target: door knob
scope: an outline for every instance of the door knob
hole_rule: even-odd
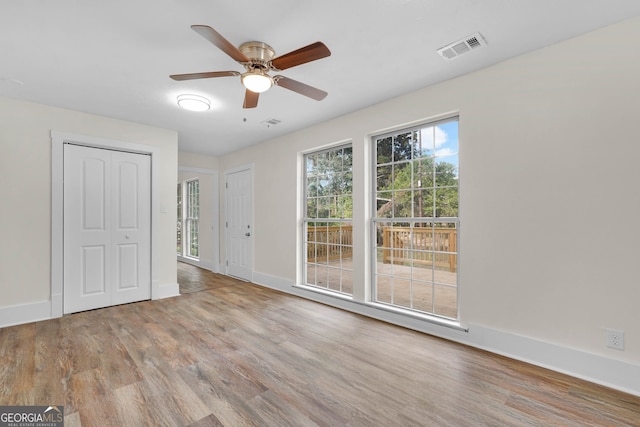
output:
[[[251,235],[248,231],[246,234],[245,232],[245,236],[248,237]]]

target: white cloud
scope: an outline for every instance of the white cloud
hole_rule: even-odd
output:
[[[446,157],[450,156],[457,155],[457,152],[450,148],[446,147],[435,151],[435,157]]]
[[[421,137],[424,148],[429,147],[429,148],[433,147],[437,148],[440,147],[448,142],[448,135],[440,126],[435,126],[421,129]]]

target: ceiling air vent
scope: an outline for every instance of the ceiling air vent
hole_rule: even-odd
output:
[[[437,50],[438,54],[447,60],[453,59],[463,54],[479,48],[486,45],[486,41],[481,34],[478,32],[441,48]]]
[[[268,127],[274,126],[282,122],[280,120],[273,118],[269,118],[271,119],[267,119],[261,122],[260,123]]]

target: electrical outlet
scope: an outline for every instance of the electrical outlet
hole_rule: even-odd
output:
[[[607,347],[615,349],[624,350],[624,332],[620,330],[606,329],[606,343]]]

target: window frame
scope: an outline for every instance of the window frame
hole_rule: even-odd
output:
[[[177,202],[177,227],[176,231],[177,235],[176,252],[178,256],[182,256],[184,247],[184,234],[183,211],[183,201],[184,197],[183,190],[183,183],[179,182],[178,181],[176,190]]]
[[[199,187],[199,178],[194,178],[185,181],[185,207],[184,211],[185,235],[184,256],[195,259],[199,259],[199,215],[200,207],[199,198],[200,194]],[[191,191],[195,188],[196,192]]]
[[[330,213],[325,217],[309,217],[309,187],[308,160],[310,156],[319,155],[349,149],[351,153],[351,160],[348,170],[343,168],[338,172],[350,177],[350,191],[346,193],[334,194],[330,196],[310,196],[316,199],[316,209],[321,197],[328,197],[342,198],[341,202],[346,203],[345,196],[350,200],[351,210],[353,209],[353,145],[351,141],[302,153],[302,215],[301,222],[302,244],[301,248],[302,254],[302,273],[301,277],[303,285],[317,291],[327,292],[345,297],[353,297],[353,264],[350,268],[345,267],[343,255],[349,252],[353,258],[353,211],[349,217],[344,216],[344,210],[338,209],[343,214],[339,217],[332,217]],[[308,228],[310,223],[325,223],[327,228],[324,238],[314,237],[315,240],[309,240],[309,233]],[[327,272],[325,286],[320,286],[317,277],[311,284],[309,280],[309,268],[311,264],[317,273],[324,266]],[[332,246],[338,251],[339,266],[329,266],[330,250]],[[329,272],[339,272],[339,289],[330,288]],[[318,262],[318,246],[326,243],[326,263]],[[314,245],[315,262],[309,262],[309,244]],[[350,291],[345,290],[345,278],[350,281]],[[330,236],[337,236],[338,241],[330,245]],[[336,231],[335,227],[339,227]]]
[[[391,141],[391,157],[389,162],[378,164],[378,141],[389,137],[394,138],[399,135],[452,122],[456,122],[459,130],[460,115],[456,114],[432,120],[425,121],[415,125],[397,128],[392,131],[371,135],[370,140],[371,153],[370,168],[370,192],[371,196],[370,211],[371,224],[370,229],[370,254],[371,264],[370,302],[405,312],[429,316],[450,321],[458,321],[460,316],[459,309],[459,235],[460,226],[459,195],[460,186],[459,175],[459,136],[457,139],[458,149],[455,167],[457,200],[457,216],[437,216],[435,196],[430,216],[415,216],[415,201],[413,195],[416,190],[422,191],[423,187],[415,187],[413,170],[411,174],[411,187],[402,191],[411,191],[411,216],[397,217],[392,213],[396,208],[391,197],[392,214],[389,218],[383,217],[378,217],[378,197],[380,192],[378,186],[378,167],[390,167],[393,172],[396,164],[406,164],[413,168],[414,161],[428,157],[432,159],[433,175],[432,187],[424,187],[425,191],[435,190],[439,188],[455,188],[450,186],[437,187],[436,181],[437,148],[434,143],[433,155],[414,157],[413,149],[409,159],[398,162],[393,158],[393,138]],[[380,223],[403,224],[410,230],[408,240],[414,242],[414,228],[416,224],[431,224],[432,241],[435,248],[436,231],[444,224],[452,225],[455,230],[453,239],[455,250],[451,252],[447,251],[410,249],[411,254],[409,264],[412,270],[408,277],[409,283],[409,306],[395,304],[393,300],[389,301],[380,301],[379,294],[379,277],[391,278],[391,284],[396,276],[403,280],[406,276],[383,275],[379,271],[379,250],[386,250],[379,242],[378,230]],[[416,253],[426,254],[431,252],[431,268],[432,272],[436,270],[435,255],[454,257],[452,269],[455,273],[455,284],[441,283],[435,280],[434,275],[429,283],[431,287],[431,310],[416,309],[413,304],[413,269],[415,264],[414,257]],[[435,290],[437,286],[455,287],[455,317],[444,315],[436,310]],[[396,189],[393,185],[391,190],[384,190],[392,195]]]
[[[176,195],[178,200],[177,213],[177,234],[181,236],[180,246],[177,245],[177,256],[195,260],[199,260],[199,245],[200,191],[199,178],[191,178],[177,184],[179,190]],[[194,184],[197,189],[197,193],[190,194]],[[192,206],[195,196],[196,206]]]

